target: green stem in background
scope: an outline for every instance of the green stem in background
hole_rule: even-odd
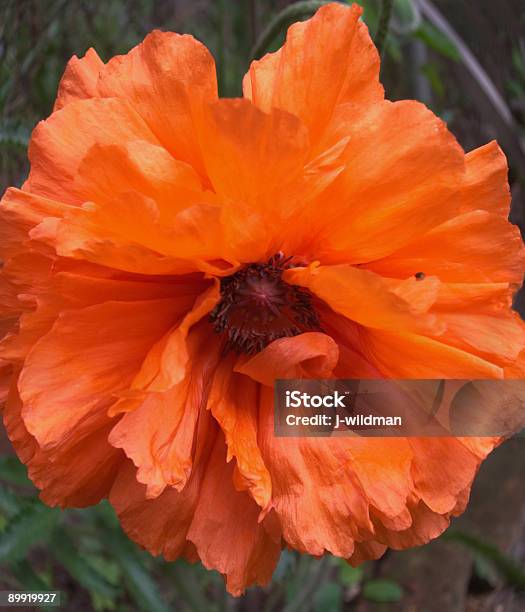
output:
[[[294,599],[285,606],[282,612],[301,612],[306,609],[313,596],[327,577],[332,567],[332,557],[327,555],[314,562],[311,558],[307,558],[307,572],[304,576],[301,574],[301,584],[298,592]],[[300,564],[299,571],[303,570],[302,564]]]
[[[381,10],[377,32],[375,38],[375,44],[381,57],[383,54],[385,44],[388,33],[393,7],[393,0],[382,0]]]
[[[520,563],[505,554],[497,547],[490,543],[484,541],[472,534],[457,530],[449,530],[442,535],[442,540],[455,541],[461,543],[476,553],[481,555],[486,559],[492,563],[495,568],[500,574],[508,585],[521,592],[525,591],[525,571]]]
[[[195,577],[192,566],[186,566],[185,562],[179,562],[175,567],[171,575],[179,592],[184,598],[186,605],[194,612],[217,612],[217,606],[213,603],[209,601],[203,590],[202,586]]]
[[[277,35],[293,22],[312,15],[325,4],[329,3],[330,0],[306,0],[293,3],[288,6],[276,15],[262,32],[252,49],[251,54],[251,59],[258,59],[265,53]]]
[[[226,52],[225,13],[226,15],[225,6],[225,0],[218,0],[216,4],[217,9],[218,29],[219,37],[217,51],[217,68],[219,93],[223,97],[227,88],[226,77],[226,61],[225,63]]]

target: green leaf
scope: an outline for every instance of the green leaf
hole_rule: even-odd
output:
[[[420,69],[427,78],[431,85],[432,89],[438,96],[443,97],[446,92],[445,85],[442,79],[437,65],[433,63],[428,63]]]
[[[456,45],[444,34],[434,26],[427,21],[423,21],[418,29],[415,33],[415,36],[424,42],[429,47],[438,53],[455,61],[459,61],[460,55]]]
[[[403,596],[403,591],[400,585],[395,581],[387,579],[374,579],[366,582],[363,588],[363,596],[368,600],[380,603],[398,602]]]
[[[525,569],[516,561],[504,553],[496,546],[483,540],[476,536],[468,533],[457,530],[448,530],[442,537],[443,539],[457,541],[461,543],[490,562],[506,582],[509,585],[520,591],[525,591]]]
[[[118,589],[108,582],[103,574],[90,565],[84,558],[82,554],[68,534],[65,529],[59,529],[54,534],[52,545],[50,551],[64,568],[66,569],[77,582],[92,594],[96,594],[106,599],[111,601],[115,599],[119,593]]]
[[[35,544],[49,539],[50,535],[58,517],[57,511],[41,504],[40,502],[35,502],[19,513],[13,520],[9,522],[2,536],[0,543],[0,562],[7,562],[16,561],[25,557],[28,552]]]
[[[102,595],[96,592],[91,592],[90,594],[93,607],[95,612],[104,612],[108,610],[115,610],[117,606],[117,602],[113,598],[109,598]]]
[[[99,555],[92,555],[85,555],[84,557],[89,565],[95,569],[100,574],[104,576],[108,582],[114,585],[118,585],[121,577],[121,569],[118,564],[113,560],[107,559]]]
[[[485,582],[493,588],[496,588],[501,581],[501,577],[491,562],[478,553],[474,552],[473,554],[474,558],[474,574],[480,579]]]
[[[8,518],[12,517],[18,513],[19,513],[22,507],[23,500],[19,499],[17,495],[7,488],[0,485],[0,514]]]
[[[27,560],[20,560],[10,565],[10,570],[20,584],[23,589],[29,590],[40,591],[49,590],[51,585],[43,579],[40,575],[35,572]]]
[[[339,573],[339,578],[343,585],[347,586],[351,586],[360,582],[362,579],[364,571],[362,566],[357,567],[353,567],[346,562],[342,560]]]
[[[421,13],[418,5],[412,0],[394,0],[393,11],[391,25],[392,29],[396,34],[404,36],[416,31],[421,24]]]
[[[134,547],[128,540],[108,530],[105,534],[115,560],[117,561],[122,572],[125,583],[137,606],[140,609],[148,610],[148,612],[168,612],[172,609],[166,605],[159,594],[157,586],[141,563]]]
[[[25,466],[14,456],[9,455],[0,457],[0,480],[2,480],[18,486],[30,486],[34,488],[34,486],[27,476],[27,471]]]
[[[329,582],[322,585],[317,591],[314,597],[314,612],[339,612],[342,610],[343,596],[341,585],[333,582]]]

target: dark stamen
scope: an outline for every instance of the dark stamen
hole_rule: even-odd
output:
[[[285,270],[294,267],[293,257],[286,257],[281,253],[277,253],[265,263],[248,264],[234,274],[221,279],[221,299],[209,315],[216,332],[227,336],[227,347],[239,353],[255,354],[274,340],[287,336],[294,336],[309,330],[320,330],[319,318],[312,305],[312,296],[307,289],[282,281],[282,275]]]

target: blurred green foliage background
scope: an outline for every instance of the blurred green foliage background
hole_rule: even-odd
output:
[[[519,439],[498,451],[482,470],[466,519],[439,541],[415,552],[391,553],[384,559],[355,569],[334,558],[316,560],[285,551],[270,587],[249,589],[245,596],[235,601],[225,593],[221,576],[184,562],[166,563],[141,551],[122,534],[111,508],[104,502],[93,509],[60,511],[43,506],[4,437],[0,437],[0,589],[61,589],[65,610],[186,610],[270,611],[415,610],[524,610],[525,508],[522,477],[525,465]],[[27,143],[34,124],[51,113],[59,79],[69,58],[93,46],[104,60],[129,50],[154,28],[192,33],[209,47],[216,59],[221,95],[240,96],[242,77],[255,51],[275,50],[284,40],[286,22],[272,21],[285,10],[308,17],[304,3],[283,0],[0,0],[0,190],[22,183],[27,173]],[[417,98],[445,119],[467,151],[496,137],[508,155],[513,199],[512,219],[525,229],[525,5],[522,0],[459,2],[452,0],[394,0],[389,32],[384,49],[382,80],[390,99]],[[377,32],[384,1],[362,0],[364,19],[374,36]],[[269,37],[268,25],[278,23]]]

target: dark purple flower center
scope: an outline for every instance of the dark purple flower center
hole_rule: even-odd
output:
[[[281,252],[272,257],[265,263],[254,263],[246,265],[232,275],[221,279],[221,299],[209,315],[216,332],[227,337],[227,346],[238,353],[255,354],[274,340],[288,336],[294,336],[309,330],[320,330],[319,318],[312,304],[312,295],[307,289],[286,283],[282,278],[283,271],[294,266],[293,257],[285,258]]]

